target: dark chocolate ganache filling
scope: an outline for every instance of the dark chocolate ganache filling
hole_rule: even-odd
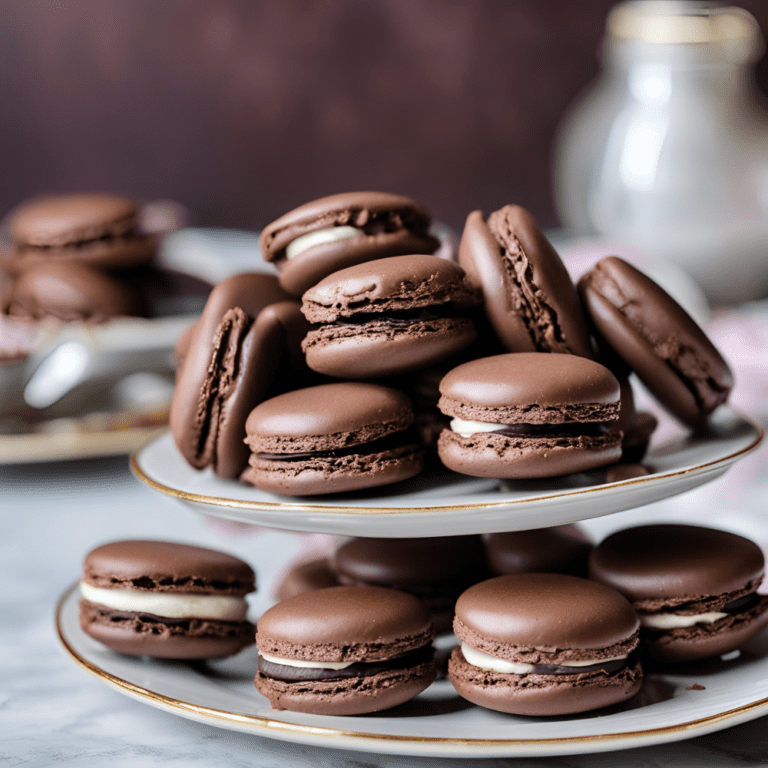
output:
[[[178,626],[183,627],[188,625],[194,621],[208,621],[223,624],[229,624],[234,626],[249,623],[246,621],[228,621],[220,619],[210,619],[190,617],[178,618],[163,617],[143,612],[134,612],[120,611],[104,608],[99,608],[99,613],[112,621],[121,621],[137,619],[143,623],[147,624],[156,623],[171,626]]]
[[[524,674],[557,675],[568,675],[602,673],[609,675],[614,674],[629,666],[634,666],[637,659],[636,653],[630,653],[627,658],[610,661],[600,662],[585,666],[574,667],[570,666],[541,664],[533,665],[533,669]]]
[[[583,423],[537,424],[513,424],[507,425],[489,434],[499,434],[514,437],[577,437],[581,436],[592,437],[601,437],[610,434],[610,428],[606,423],[589,422]]]
[[[433,659],[434,650],[431,645],[427,645],[394,658],[372,662],[356,662],[345,668],[338,670],[331,669],[294,667],[267,661],[259,654],[258,661],[258,671],[266,677],[291,682],[298,682],[367,677],[386,671],[397,669],[405,669],[429,662]]]
[[[463,316],[467,310],[462,310],[449,302],[438,307],[425,307],[390,311],[379,313],[363,313],[350,317],[338,317],[332,325],[362,325],[377,322],[396,327],[404,327],[416,323]]]
[[[756,607],[765,597],[753,592],[742,597],[732,601],[721,607],[713,610],[720,613],[725,613],[731,615],[736,615],[747,612]],[[675,629],[662,629],[650,627],[643,627],[643,632],[647,637],[662,635]],[[675,614],[675,610],[671,610],[666,613]],[[680,614],[683,615],[696,615],[694,614]],[[686,629],[684,627],[679,629]]]
[[[371,442],[340,448],[321,451],[297,453],[255,453],[256,457],[263,460],[276,461],[300,461],[315,458],[326,458],[331,459],[354,455],[368,455],[387,451],[413,444],[415,451],[420,442],[414,428],[390,434]]]

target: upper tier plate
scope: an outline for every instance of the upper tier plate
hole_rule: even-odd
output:
[[[429,473],[390,487],[324,497],[296,498],[274,495],[243,483],[219,479],[209,470],[198,472],[185,463],[167,432],[131,456],[131,467],[137,477],[155,489],[175,497],[196,512],[272,528],[371,537],[421,537],[529,529],[571,523],[649,504],[684,492],[721,476],[733,463],[757,447],[763,436],[760,428],[724,405],[713,414],[706,432],[694,435],[681,430],[667,442],[653,448],[645,462],[652,475],[608,484],[602,471],[545,481],[507,482],[471,478],[446,471]]]

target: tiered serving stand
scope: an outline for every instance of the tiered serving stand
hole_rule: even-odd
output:
[[[81,632],[78,623],[78,595],[75,587],[62,598],[57,615],[58,632],[65,648],[80,665],[122,693],[184,717],[225,728],[303,744],[382,753],[462,757],[540,756],[600,752],[681,740],[735,725],[768,713],[768,638],[761,636],[725,659],[647,674],[642,692],[627,704],[577,716],[534,719],[507,715],[479,708],[459,698],[447,680],[440,680],[411,702],[393,710],[359,717],[325,717],[272,710],[252,685],[257,662],[254,648],[226,661],[194,664],[127,657],[111,652]],[[197,513],[274,529],[357,536],[419,537],[540,528],[580,521],[585,530],[596,535],[665,514],[642,507],[691,490],[717,478],[757,447],[763,436],[760,427],[725,405],[714,413],[706,431],[694,434],[666,425],[669,437],[653,447],[645,462],[652,474],[607,484],[604,471],[548,481],[509,483],[463,477],[446,471],[422,475],[411,481],[373,492],[292,500],[191,469],[178,454],[168,432],[155,439],[131,457],[134,474],[153,489],[172,496]],[[768,541],[768,522],[755,516],[719,523],[758,540]],[[615,519],[598,519],[621,512]]]

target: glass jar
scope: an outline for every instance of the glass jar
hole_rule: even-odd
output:
[[[765,45],[755,19],[743,9],[688,2],[644,2],[621,3],[609,13],[603,47],[603,72],[574,105],[561,126],[555,149],[555,196],[562,223],[576,235],[597,235],[641,249],[648,257],[676,263],[691,274],[715,303],[730,303],[768,295],[768,115],[756,92],[752,70]]]

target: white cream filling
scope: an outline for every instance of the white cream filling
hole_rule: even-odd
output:
[[[521,662],[516,662],[498,658],[480,651],[462,642],[461,649],[465,659],[470,664],[491,671],[504,674],[526,674],[533,671],[534,665]],[[613,657],[597,659],[558,662],[557,666],[579,668],[597,664],[627,659],[627,654]]]
[[[241,621],[245,619],[248,606],[245,598],[227,596],[150,592],[129,588],[108,589],[100,588],[81,582],[80,591],[83,598],[88,601],[116,611],[139,613],[146,613],[165,618],[198,618],[228,621]]]
[[[696,624],[711,624],[729,615],[723,612],[706,612],[693,615],[684,615],[667,613],[665,614],[651,614],[639,616],[641,625],[648,628],[664,630],[685,627],[690,627]]]
[[[287,659],[259,652],[260,656],[267,661],[277,664],[292,667],[314,669],[324,669],[337,670],[344,669],[350,666],[355,662],[312,661],[295,659]]]
[[[450,430],[464,437],[469,437],[478,433],[484,433],[496,431],[504,428],[508,425],[502,424],[496,424],[455,418],[450,421]]]
[[[366,235],[363,231],[353,226],[346,225],[321,229],[309,232],[296,238],[288,244],[285,250],[286,258],[289,260],[296,257],[310,248],[321,244],[359,237]]]

